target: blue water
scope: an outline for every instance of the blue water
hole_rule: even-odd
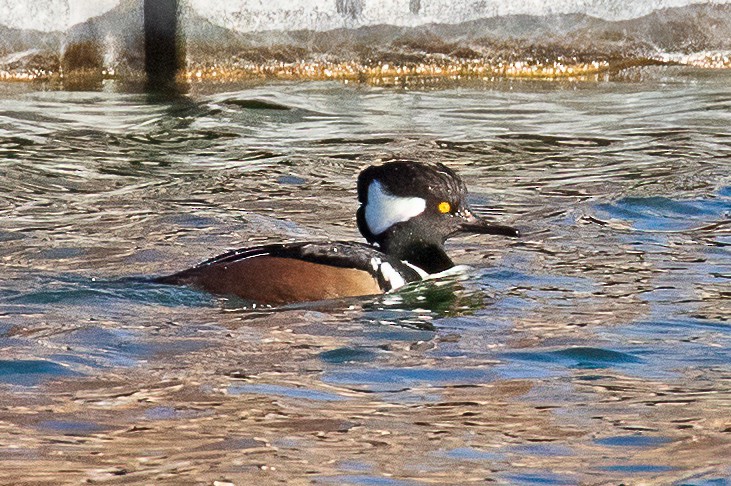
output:
[[[26,386],[31,386],[36,385],[49,378],[56,378],[76,375],[77,373],[60,363],[43,360],[13,359],[15,360],[0,360],[0,381],[7,383],[18,384]]]
[[[698,229],[710,223],[728,227],[731,216],[731,199],[728,195],[731,188],[723,187],[706,199],[674,200],[663,196],[645,197],[632,197],[624,198],[612,204],[596,204],[596,214],[602,218],[620,220],[629,224],[633,229],[657,233]]]
[[[339,395],[330,393],[322,392],[304,388],[303,389],[273,385],[235,385],[228,388],[228,393],[237,394],[247,393],[252,394],[258,394],[280,396],[297,399],[320,401],[338,401],[346,399]]]
[[[136,464],[139,481],[156,483],[161,463],[190,465],[175,472],[185,479],[208,477],[246,483],[256,474],[285,481],[305,476],[316,483],[389,485],[489,481],[525,484],[635,483],[722,484],[731,477],[716,445],[726,440],[731,391],[731,117],[726,109],[728,74],[678,76],[635,83],[513,83],[430,91],[387,90],[322,83],[200,88],[183,101],[160,105],[130,94],[41,92],[21,87],[7,88],[0,106],[0,386],[8,404],[0,416],[0,440],[11,444],[22,433],[24,456],[62,467],[50,449],[72,452],[65,440],[73,436],[74,478],[84,482],[102,470],[121,475],[118,464]],[[148,277],[178,270],[233,247],[305,239],[359,239],[353,220],[355,177],[361,168],[389,157],[444,161],[465,177],[476,211],[522,228],[521,240],[473,237],[451,240],[447,249],[456,262],[472,266],[460,275],[409,287],[393,295],[266,309],[225,297],[150,283]],[[115,445],[102,450],[89,437],[112,438]],[[217,451],[214,461],[200,451]]]
[[[618,436],[599,439],[595,440],[596,444],[620,447],[637,447],[641,448],[648,447],[656,447],[670,442],[670,439],[665,438],[639,435],[633,435],[629,436]]]

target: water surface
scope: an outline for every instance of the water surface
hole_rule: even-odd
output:
[[[0,86],[0,385],[3,397],[0,415],[1,482],[47,484],[83,482],[178,484],[182,481],[395,485],[483,482],[539,484],[608,483],[719,484],[729,480],[731,381],[731,77],[727,72],[665,70],[633,82],[494,82],[417,91],[322,83],[197,86],[183,99],[161,103],[133,93],[40,91],[21,85]],[[300,239],[361,239],[355,228],[355,177],[364,166],[397,157],[447,163],[466,179],[476,211],[524,230],[520,241],[478,235],[450,241],[447,249],[457,262],[473,267],[466,273],[379,297],[265,309],[187,289],[148,284],[142,277],[175,271],[234,247]]]

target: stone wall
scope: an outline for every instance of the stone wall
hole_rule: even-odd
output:
[[[607,0],[559,0],[551,2],[504,0],[458,1],[444,0],[181,0],[178,11],[180,52],[186,53],[182,78],[194,80],[257,78],[339,79],[365,81],[393,80],[413,78],[522,76],[535,77],[590,76],[645,64],[685,63],[710,68],[731,67],[731,0],[701,3],[690,0],[655,0],[647,2]],[[40,79],[136,79],[144,77],[145,60],[143,0],[0,0],[0,79],[21,80]]]

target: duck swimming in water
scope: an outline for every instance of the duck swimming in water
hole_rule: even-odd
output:
[[[264,245],[230,251],[181,272],[155,279],[157,283],[190,286],[217,294],[233,295],[261,304],[273,305],[379,294],[452,268],[454,264],[445,251],[444,244],[447,239],[461,233],[476,233],[518,237],[520,232],[513,227],[493,224],[474,215],[466,203],[467,188],[456,173],[444,165],[398,160],[367,168],[360,173],[357,183],[359,206],[357,213],[358,228],[369,244],[354,242],[306,242]]]

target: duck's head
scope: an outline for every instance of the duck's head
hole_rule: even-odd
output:
[[[429,273],[435,273],[454,266],[442,248],[446,239],[461,233],[478,233],[518,237],[520,231],[509,226],[497,225],[476,216],[470,209],[466,201],[467,191],[465,184],[455,172],[442,164],[427,164],[410,161],[396,160],[377,166],[371,166],[360,173],[358,180],[358,199],[361,204],[357,212],[358,228],[368,242],[379,246],[384,252],[415,265]]]

